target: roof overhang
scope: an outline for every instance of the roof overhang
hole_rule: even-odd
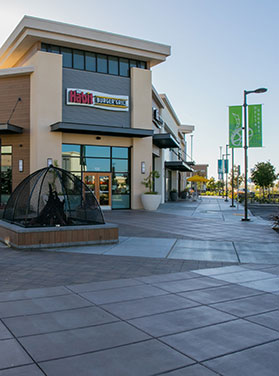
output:
[[[14,67],[16,68],[0,69],[0,78],[4,78],[16,76],[29,75],[34,72],[35,68],[33,67]]]
[[[19,126],[8,123],[0,123],[0,134],[21,134],[23,132],[23,128]]]
[[[153,144],[160,148],[179,148],[180,146],[179,144],[173,136],[169,133],[163,133],[159,134],[154,134],[153,137]]]
[[[135,38],[84,27],[28,16],[24,16],[23,18],[3,45],[0,50],[0,67],[5,68],[12,66],[25,55],[27,51],[37,42],[42,42],[61,45],[90,51],[92,50],[115,55],[128,57],[149,62],[151,67],[165,61],[170,54],[170,46]]]
[[[91,134],[108,136],[125,137],[136,137],[140,138],[153,136],[153,130],[144,129],[138,128],[128,128],[112,127],[100,125],[96,125],[77,123],[59,122],[54,124],[50,125],[51,131],[56,132],[58,131],[68,133]]]
[[[165,163],[165,167],[171,170],[176,171],[187,172],[191,172],[194,170],[185,162],[180,160],[178,161],[166,161]]]
[[[183,124],[179,127],[179,131],[182,133],[187,134],[191,133],[195,130],[195,126],[193,125],[183,125]]]

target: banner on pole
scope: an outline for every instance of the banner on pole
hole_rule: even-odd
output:
[[[262,147],[262,105],[249,105],[248,108],[248,115],[249,135],[249,147]]]
[[[229,109],[229,147],[232,148],[241,148],[242,146],[242,106],[230,106]]]
[[[222,159],[218,159],[218,174],[221,174],[222,176],[223,172],[223,160]]]
[[[224,161],[224,173],[227,174],[229,173],[229,160],[227,159],[225,160]]]

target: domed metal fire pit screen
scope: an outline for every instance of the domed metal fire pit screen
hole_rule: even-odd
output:
[[[68,171],[52,166],[44,168],[35,172],[22,181],[11,195],[4,212],[3,220],[25,227],[40,227],[63,226],[104,224],[104,218],[100,207],[96,198],[91,190],[79,179]]]

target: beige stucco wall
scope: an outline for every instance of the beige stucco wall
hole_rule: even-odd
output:
[[[137,128],[148,129],[152,130],[152,94],[151,71],[137,68],[131,68],[131,128]],[[133,146],[131,150],[131,189],[132,193],[131,200],[131,209],[141,209],[142,205],[140,195],[146,191],[145,187],[142,183],[143,179],[147,177],[152,167],[152,137],[148,137],[144,138],[133,138]],[[146,174],[141,174],[141,162],[145,162],[145,166]]]
[[[39,51],[34,55],[24,64],[34,66],[34,72],[31,76],[31,91],[30,100],[31,104],[30,115],[30,173],[36,170],[47,166],[47,159],[52,157],[53,161],[57,160],[60,167],[62,166],[61,159],[61,154],[62,132],[50,132],[50,125],[57,122],[62,121],[62,55],[47,53]]]
[[[133,128],[152,129],[152,92],[151,75],[151,71],[143,69],[137,68],[132,68],[131,71],[131,127]]]
[[[150,172],[152,165],[152,137],[133,139],[133,147],[131,150],[131,188],[132,192],[131,201],[131,209],[142,209],[141,194],[147,190],[142,183],[143,179],[147,177]],[[145,162],[145,174],[141,174],[141,162]]]

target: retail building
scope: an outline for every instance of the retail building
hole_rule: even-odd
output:
[[[181,189],[184,179],[180,172],[192,170],[184,157],[185,145],[184,134],[193,131],[194,127],[181,125],[166,95],[159,95],[152,86],[151,68],[165,61],[170,54],[170,46],[129,37],[57,22],[25,16],[0,49],[0,123],[1,153],[1,203],[5,202],[10,192],[29,174],[52,163],[68,170],[78,176],[91,187],[103,208],[122,209],[138,209],[142,207],[140,196],[145,190],[142,181],[152,168],[161,171],[161,179],[156,183],[164,201],[167,197],[167,192],[173,187]]]

